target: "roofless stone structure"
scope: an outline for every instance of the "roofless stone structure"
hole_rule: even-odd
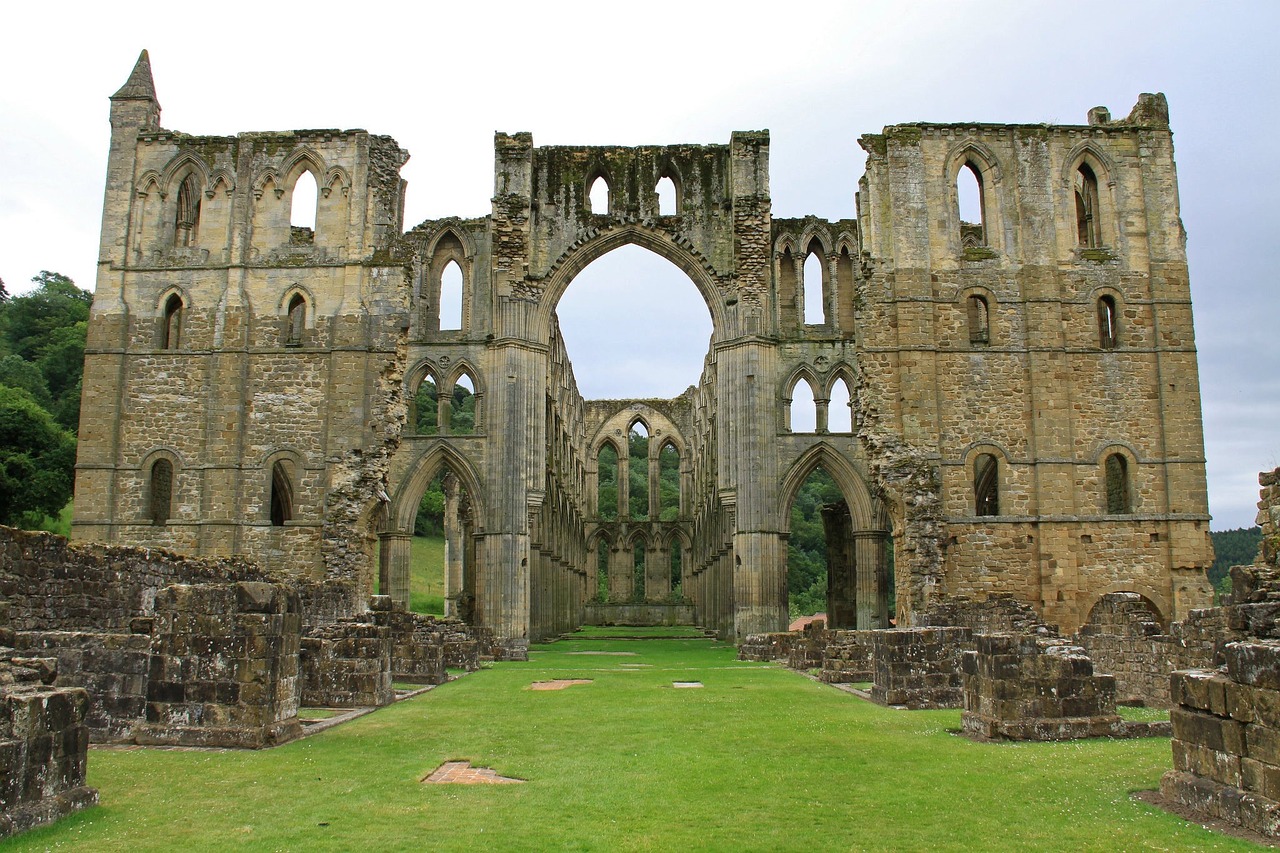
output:
[[[536,147],[530,134],[496,134],[493,206],[484,218],[431,220],[403,230],[405,153],[393,139],[359,130],[312,130],[198,137],[163,128],[146,52],[111,102],[111,137],[98,274],[87,348],[73,537],[208,555],[247,554],[271,571],[357,580],[357,587],[407,598],[409,538],[426,487],[443,473],[450,609],[518,647],[581,623],[586,603],[602,594],[668,602],[676,586],[700,622],[730,638],[785,629],[787,544],[791,503],[806,477],[821,466],[845,498],[827,510],[831,627],[885,628],[891,586],[899,625],[951,597],[1009,593],[1071,632],[1107,592],[1139,593],[1165,622],[1210,602],[1208,520],[1199,393],[1186,259],[1166,98],[1145,93],[1125,119],[1095,107],[1084,126],[903,123],[862,137],[867,172],[856,187],[856,220],[774,219],[770,208],[768,132],[740,132],[714,145]],[[586,401],[580,394],[557,327],[556,303],[590,261],[633,243],[679,266],[705,301],[714,327],[700,382],[671,400]],[[624,488],[602,506],[601,485],[630,483],[632,465],[648,465],[647,508]],[[656,486],[664,464],[678,464],[679,506],[663,506]],[[957,178],[976,186],[980,221],[961,221]],[[315,183],[314,224],[296,225],[295,191]],[[647,459],[630,455],[628,435],[637,423],[648,437]],[[457,323],[440,311],[451,286],[461,294]],[[602,180],[608,203],[593,211],[589,191]],[[799,429],[800,404],[813,407],[815,428]],[[660,207],[658,185],[669,180],[675,206]]]

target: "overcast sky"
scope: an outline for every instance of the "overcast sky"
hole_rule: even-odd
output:
[[[1259,470],[1280,466],[1280,296],[1280,158],[1276,157],[1279,4],[1154,2],[732,2],[519,3],[391,4],[162,3],[20,4],[6,10],[0,74],[0,276],[14,293],[41,269],[57,270],[93,287],[108,139],[108,96],[124,82],[141,48],[149,48],[165,127],[195,134],[354,126],[394,136],[411,154],[406,225],[447,215],[485,216],[492,193],[492,132],[532,131],[536,144],[726,143],[732,130],[770,129],[772,196],[775,216],[850,217],[864,159],[856,137],[897,122],[954,121],[1084,123],[1089,107],[1104,104],[1123,117],[1143,91],[1164,91],[1170,102],[1195,305],[1214,530],[1253,525]],[[685,359],[678,368],[635,358],[610,361],[590,355],[586,333],[566,332],[579,381],[588,397],[671,394],[696,381],[711,325],[691,283],[663,277],[663,260],[636,267],[636,250],[598,260],[569,288],[560,313],[600,310],[588,297],[603,294],[644,340],[606,339],[610,352],[634,353],[645,343]],[[661,287],[673,312],[698,317],[691,330],[648,326],[624,298]],[[643,383],[656,375],[668,381],[656,390]]]

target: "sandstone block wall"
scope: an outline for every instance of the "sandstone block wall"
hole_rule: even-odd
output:
[[[11,657],[0,665],[0,839],[52,821],[98,802],[97,791],[85,785],[88,731],[84,721],[89,702],[84,689],[50,686],[55,672],[51,662],[40,663]]]
[[[976,737],[1039,741],[1120,735],[1126,727],[1115,711],[1115,677],[1095,674],[1093,664],[1083,649],[1066,640],[1028,635],[993,634],[975,636],[977,649],[965,652],[962,659],[964,712],[961,721],[965,732]]]
[[[754,634],[748,635],[739,645],[738,660],[765,662],[789,660],[792,646],[798,641],[801,635],[797,632],[776,632],[778,633]]]
[[[913,709],[956,708],[963,705],[963,681],[961,659],[963,653],[973,647],[973,632],[967,628],[953,627],[879,630],[873,633],[874,685],[872,691],[872,700],[885,705],[898,705]]]
[[[1163,796],[1197,812],[1249,828],[1266,836],[1280,836],[1280,641],[1235,642],[1225,646],[1226,671],[1188,670],[1172,674],[1173,768],[1160,780]]]
[[[392,644],[389,628],[370,622],[354,620],[310,628],[301,643],[301,703],[306,706],[331,707],[376,707],[390,704],[394,699],[391,664]]]
[[[875,632],[851,630],[826,630],[824,638],[820,678],[824,683],[852,683],[873,681],[874,677],[874,662],[873,657]]]
[[[147,694],[146,722],[135,730],[135,741],[144,744],[173,744],[259,748],[281,743],[301,733],[297,719],[299,642],[302,618],[297,594],[282,585],[248,581],[232,585],[169,586],[158,595]]]

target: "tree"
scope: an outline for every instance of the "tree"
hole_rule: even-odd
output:
[[[38,286],[31,292],[10,298],[4,302],[0,314],[0,343],[7,351],[18,355],[28,361],[39,361],[46,347],[55,342],[55,332],[88,320],[92,294],[77,287],[72,280],[57,273],[43,271],[32,279]]]
[[[14,524],[36,521],[44,515],[56,516],[72,495],[75,458],[75,439],[57,425],[47,411],[40,407],[26,390],[0,385],[0,524]]]

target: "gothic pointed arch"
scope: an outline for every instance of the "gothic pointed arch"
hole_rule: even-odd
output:
[[[790,529],[790,509],[802,485],[816,468],[822,467],[838,486],[849,507],[855,530],[885,530],[887,523],[885,513],[873,497],[869,485],[854,465],[832,445],[824,441],[809,448],[797,458],[781,481],[778,491],[779,501],[777,509],[780,529],[788,533]]]
[[[409,466],[401,479],[389,489],[391,500],[386,522],[390,531],[412,531],[416,515],[423,496],[433,480],[444,470],[451,472],[467,492],[474,508],[473,516],[477,521],[477,530],[482,528],[484,497],[485,493],[476,468],[470,459],[444,441],[435,440],[422,450]]]

